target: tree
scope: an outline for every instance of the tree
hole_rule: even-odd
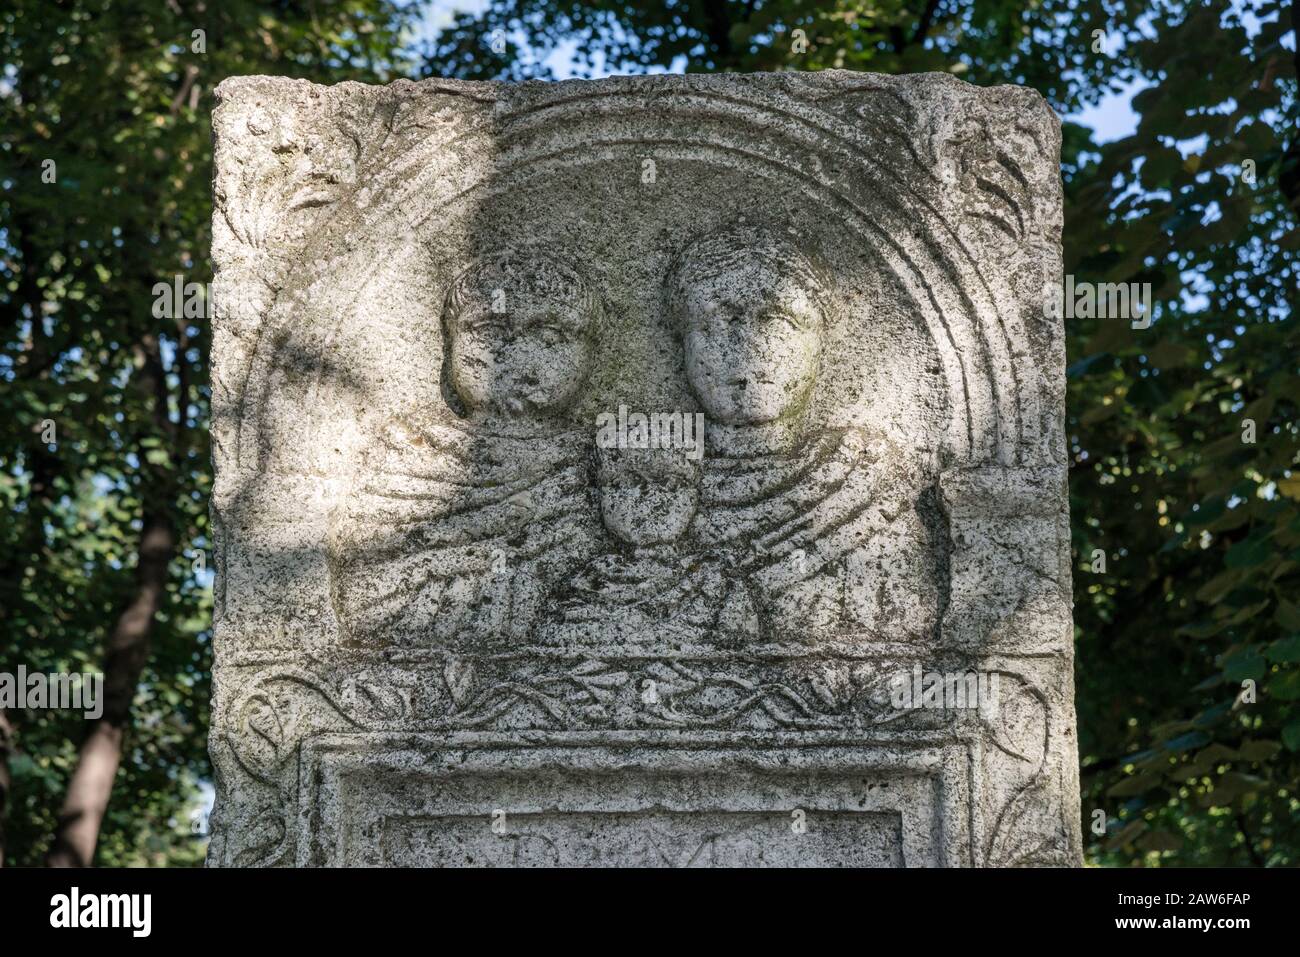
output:
[[[288,3],[82,0],[59,4],[13,0],[0,11],[0,60],[7,64],[0,87],[0,322],[0,414],[5,424],[0,435],[0,668],[105,672],[105,713],[84,730],[79,716],[44,710],[13,714],[15,748],[0,778],[0,795],[9,796],[8,858],[17,864],[39,862],[48,843],[53,864],[100,862],[116,864],[198,860],[184,815],[198,780],[209,776],[205,749],[210,652],[207,495],[211,483],[207,431],[207,323],[200,318],[154,311],[156,283],[207,282],[211,205],[210,90],[226,75],[275,72],[329,82],[348,80],[386,81],[407,68],[397,52],[417,10],[390,0],[324,0]]]
[[[1300,744],[1300,434],[1300,356],[1294,324],[1300,208],[1300,106],[1297,101],[1296,6],[1269,0],[1154,0],[1148,7],[1086,0],[879,0],[682,0],[669,4],[492,0],[481,15],[463,14],[420,54],[422,72],[471,78],[548,76],[548,56],[575,43],[578,71],[854,69],[884,72],[947,71],[979,84],[1026,83],[1067,116],[1129,82],[1139,83],[1136,132],[1104,146],[1075,123],[1065,125],[1066,270],[1083,280],[1150,283],[1160,304],[1150,329],[1097,319],[1067,325],[1079,708],[1085,811],[1105,811],[1105,834],[1088,834],[1093,861],[1121,864],[1296,864]],[[211,88],[226,75],[268,72],[325,81],[386,79],[415,70],[402,52],[419,9],[393,0],[291,0],[273,5],[197,0],[9,0],[0,13],[0,507],[0,670],[107,671],[110,697],[103,719],[88,730],[78,716],[38,710],[0,716],[0,857],[18,863],[97,860],[103,864],[197,862],[184,817],[197,781],[209,775],[205,750],[212,603],[207,588],[207,324],[198,318],[153,317],[154,284],[207,280],[211,163],[208,122]],[[1094,549],[1108,555],[1106,574],[1091,571]]]

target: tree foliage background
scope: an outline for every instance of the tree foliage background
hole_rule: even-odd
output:
[[[559,62],[581,75],[610,72],[798,70],[947,71],[976,84],[1025,83],[1067,117],[1136,81],[1137,131],[1103,145],[1081,124],[1065,123],[1066,271],[1085,281],[1152,283],[1157,307],[1149,330],[1111,319],[1067,321],[1079,725],[1088,859],[1111,865],[1296,865],[1300,854],[1300,342],[1292,315],[1300,285],[1300,136],[1294,0],[1120,0],[658,0],[652,3],[497,0],[458,16],[432,40],[420,36],[422,5],[391,0],[153,0],[9,0],[0,17],[0,670],[106,670],[110,695],[101,738],[121,751],[94,857],[99,864],[195,864],[203,853],[188,824],[203,779],[210,653],[210,575],[206,572],[208,460],[205,320],[154,319],[151,288],[161,280],[209,280],[210,91],[225,75],[273,73],[330,82],[428,75],[520,79],[550,76]],[[0,713],[0,853],[13,863],[34,863],[78,849],[67,809],[85,809],[86,723],[60,712]],[[43,161],[55,160],[57,179],[43,182]],[[1106,814],[1105,833],[1094,833],[1094,810]],[[53,421],[58,443],[41,441]]]

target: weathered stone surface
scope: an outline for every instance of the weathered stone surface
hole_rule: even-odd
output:
[[[213,385],[217,610],[212,752],[219,781],[210,863],[225,865],[766,864],[990,866],[1080,861],[1060,320],[1042,318],[1042,288],[1060,275],[1059,123],[1034,92],[975,88],[943,75],[896,77],[834,73],[667,77],[520,85],[434,81],[327,87],[272,77],[230,79],[218,88]],[[637,447],[641,424],[660,442]]]

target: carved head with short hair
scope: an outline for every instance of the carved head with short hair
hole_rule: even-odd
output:
[[[666,306],[684,345],[687,380],[693,392],[712,420],[730,425],[757,425],[792,417],[807,407],[819,370],[826,311],[826,285],[815,262],[792,240],[776,232],[742,223],[701,237],[685,248],[674,261],[665,289]]]
[[[450,387],[469,412],[496,412],[511,418],[545,415],[562,410],[574,399],[587,378],[600,312],[599,302],[575,268],[552,257],[533,253],[509,253],[476,261],[456,278],[447,295],[442,317],[448,350],[447,365]]]
[[[626,543],[642,546],[670,543],[684,534],[697,508],[700,465],[683,449],[638,449],[597,447],[597,480],[602,518],[610,532]]]

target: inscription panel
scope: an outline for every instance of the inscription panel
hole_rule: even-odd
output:
[[[574,747],[558,762],[547,750],[513,746],[447,750],[436,738],[402,739],[331,736],[307,742],[303,764],[304,802],[313,806],[328,794],[330,811],[301,818],[302,847],[317,858],[300,862],[368,866],[939,866],[964,852],[963,785],[937,748],[873,749],[829,748],[726,750],[726,771],[717,770],[718,752],[676,747]]]
[[[560,812],[506,815],[504,834],[495,834],[481,815],[384,820],[381,861],[385,866],[454,867],[505,866],[515,867],[584,866],[679,867],[903,867],[900,813],[820,812],[809,815],[799,809],[775,809],[769,812],[715,811]]]

